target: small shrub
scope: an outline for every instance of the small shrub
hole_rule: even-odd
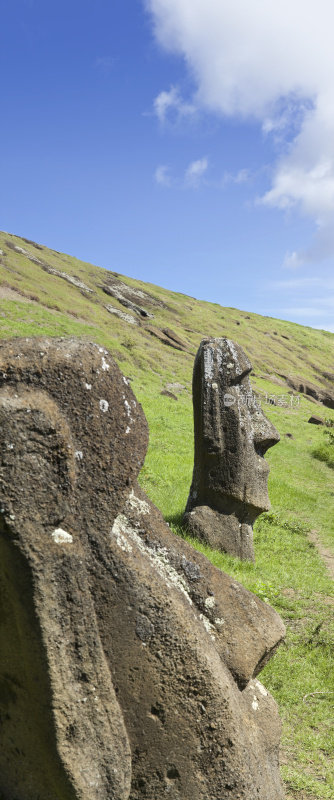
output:
[[[132,352],[136,344],[135,340],[128,336],[126,336],[121,342],[122,346],[124,347],[131,352]]]
[[[334,448],[329,446],[324,442],[317,447],[312,450],[312,456],[317,459],[327,464],[330,468],[334,469]]]
[[[311,451],[313,457],[327,464],[330,468],[334,469],[334,432],[330,430],[326,430],[324,433],[325,441],[322,442]]]

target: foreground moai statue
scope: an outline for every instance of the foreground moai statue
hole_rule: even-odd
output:
[[[269,466],[264,457],[265,452],[280,440],[279,434],[273,425],[264,415],[251,387],[249,377],[252,365],[240,346],[227,338],[209,338],[202,341],[196,356],[193,376],[194,435],[195,439],[194,472],[184,520],[191,533],[213,547],[243,559],[254,560],[253,533],[253,524],[258,515],[270,508],[267,485]]]
[[[284,636],[284,626],[275,611],[211,564],[174,534],[135,482],[146,453],[148,435],[145,418],[127,382],[106,350],[74,340],[23,339],[0,344],[0,797],[8,800],[196,800],[283,800],[278,763],[280,725],[275,702],[256,677]]]

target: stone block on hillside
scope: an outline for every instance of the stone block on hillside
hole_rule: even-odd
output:
[[[249,377],[252,367],[249,360],[240,346],[227,338],[203,339],[196,356],[193,375],[194,432],[195,448],[193,478],[184,518],[186,526],[194,536],[203,540],[213,547],[244,559],[254,560],[253,535],[253,523],[260,513],[270,508],[267,485],[269,466],[264,457],[265,451],[279,441],[279,435],[273,425],[265,416],[251,387]]]
[[[70,340],[20,339],[0,344],[0,796],[8,800],[191,800],[283,800],[278,761],[280,726],[276,703],[256,677],[284,637],[284,627],[277,613],[173,534],[135,481],[145,457],[149,433],[142,409],[109,353],[96,345]]]

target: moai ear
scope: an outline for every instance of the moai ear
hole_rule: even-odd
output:
[[[131,780],[131,755],[127,734],[100,639],[90,584],[90,554],[85,516],[90,506],[83,496],[85,484],[78,447],[79,438],[88,450],[87,413],[95,416],[95,430],[99,424],[100,408],[80,408],[79,395],[69,389],[59,355],[54,371],[60,380],[58,404],[56,380],[50,365],[57,346],[50,342],[48,371],[41,370],[32,357],[39,345],[28,343],[18,362],[13,359],[13,348],[2,346],[0,356],[8,356],[0,396],[0,795],[25,800],[44,798],[51,800],[128,800]],[[126,483],[110,487],[115,504],[121,501]],[[89,475],[93,481],[94,453],[88,453]],[[91,447],[98,449],[98,442],[91,441]],[[59,347],[64,360],[65,347]],[[93,487],[87,483],[86,494]]]

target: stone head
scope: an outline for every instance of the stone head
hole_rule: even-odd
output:
[[[267,482],[270,467],[263,457],[267,450],[279,441],[279,434],[273,425],[265,416],[251,386],[249,377],[252,369],[252,365],[240,346],[227,338],[210,338],[202,341],[196,357],[193,382],[195,438],[195,455],[194,490],[197,494],[194,504],[200,505],[203,499],[216,510],[225,513],[235,513],[251,524],[258,514],[270,507]]]
[[[147,446],[147,424],[139,404],[109,353],[97,345],[71,340],[25,340],[0,343],[0,797],[62,800],[153,800],[167,796],[175,800],[283,800],[278,763],[280,725],[275,703],[256,677],[284,636],[284,626],[273,609],[224,574],[172,532],[136,482]],[[216,455],[215,440],[207,429],[209,457]],[[238,385],[230,382],[227,389],[240,400]]]

